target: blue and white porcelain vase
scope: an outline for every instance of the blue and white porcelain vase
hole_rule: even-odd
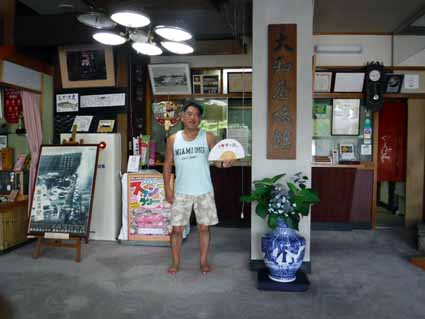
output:
[[[269,278],[278,282],[293,282],[296,278],[296,273],[302,264],[305,252],[306,242],[304,238],[295,230],[288,228],[284,220],[279,218],[278,221],[277,226],[272,232],[267,234],[262,237],[262,250],[264,257],[264,262],[270,271]]]

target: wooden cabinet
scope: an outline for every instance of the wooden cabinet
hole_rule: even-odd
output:
[[[311,213],[312,222],[339,223],[362,224],[371,225],[373,188],[373,169],[368,169],[341,167],[313,167],[312,172],[312,188],[318,192],[320,197],[320,203],[313,206]]]
[[[7,249],[20,244],[26,241],[26,237],[28,220],[28,200],[23,200],[21,201],[6,203],[0,203],[0,251],[3,251]]]
[[[239,166],[241,167],[221,168],[211,167],[211,175],[213,183],[218,216],[220,226],[243,227],[250,227],[251,223],[251,204],[243,204],[240,200],[240,196],[250,193],[251,189],[251,166]],[[242,206],[243,208],[243,218],[241,218]]]

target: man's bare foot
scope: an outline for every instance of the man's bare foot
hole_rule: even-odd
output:
[[[168,269],[167,273],[168,272],[171,275],[175,276],[179,270],[179,266],[173,265],[171,265]]]
[[[206,275],[207,273],[212,271],[211,267],[206,263],[205,264],[201,264],[200,267],[200,269],[203,275]]]

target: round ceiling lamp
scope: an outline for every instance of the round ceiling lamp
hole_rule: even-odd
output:
[[[161,44],[164,48],[171,52],[178,54],[189,54],[194,52],[194,51],[193,47],[185,43],[169,41],[162,41]]]
[[[97,29],[105,29],[112,28],[116,26],[116,23],[114,22],[105,15],[102,13],[93,11],[88,13],[78,15],[77,20],[83,24]]]
[[[111,19],[115,22],[126,27],[133,28],[138,28],[146,26],[150,24],[150,20],[148,16],[140,12],[136,11],[129,10],[126,10],[122,11],[118,11],[114,13],[111,15]]]
[[[178,42],[188,40],[192,38],[192,35],[187,31],[181,28],[173,26],[169,26],[159,25],[154,28],[154,32],[166,40]]]
[[[138,42],[134,42],[132,45],[133,49],[135,50],[139,53],[152,56],[161,55],[163,51],[156,44],[152,43],[144,42],[146,43]]]
[[[126,38],[119,35],[113,32],[98,32],[94,34],[93,33],[93,38],[97,41],[103,44],[108,45],[120,45],[126,42],[127,40]]]

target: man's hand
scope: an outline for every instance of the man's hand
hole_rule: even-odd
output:
[[[165,194],[166,200],[168,203],[173,204],[175,198],[173,193],[171,192],[166,192]]]
[[[233,166],[234,160],[224,160],[222,164],[223,169],[224,168],[228,168],[232,166]]]

